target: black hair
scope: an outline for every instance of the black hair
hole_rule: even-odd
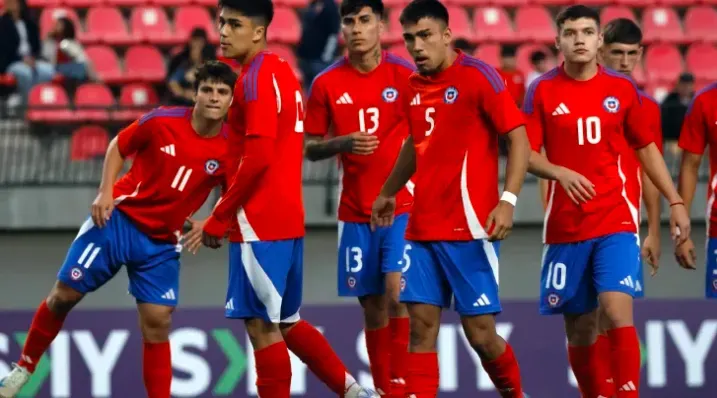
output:
[[[460,50],[464,52],[469,53],[473,51],[473,47],[471,43],[467,40],[462,38],[459,38],[454,40],[453,44],[453,48],[456,49]]]
[[[222,83],[228,85],[233,90],[238,76],[232,69],[230,66],[222,62],[216,61],[208,61],[203,64],[197,69],[194,87],[195,92],[197,92],[201,83],[206,82]]]
[[[342,0],[339,11],[341,17],[344,17],[348,15],[357,13],[365,7],[369,7],[372,11],[375,14],[382,18],[385,12],[385,8],[382,0]]]
[[[640,27],[632,20],[625,18],[618,18],[607,23],[603,29],[604,40],[604,44],[611,44],[615,43],[628,44],[641,44],[643,36]]]
[[[600,16],[597,10],[586,6],[577,4],[566,8],[559,13],[556,18],[556,24],[559,32],[561,31],[563,26],[566,21],[572,21],[583,18],[591,19],[595,21],[597,26],[600,27]]]
[[[247,17],[261,20],[261,25],[268,27],[272,22],[274,15],[274,8],[272,0],[219,0],[219,8],[228,8],[239,12]]]
[[[532,52],[530,56],[530,62],[534,65],[545,60],[548,56],[542,51],[539,50]]]
[[[76,29],[72,20],[66,17],[62,17],[57,19],[62,25],[62,29],[60,34],[62,39],[67,39],[74,40],[76,37]]]
[[[503,57],[515,57],[517,53],[517,47],[512,45],[503,45],[502,47],[501,45],[500,56]]]
[[[404,9],[401,13],[399,21],[402,25],[418,23],[421,19],[428,18],[434,19],[443,22],[447,27],[449,23],[449,16],[447,8],[439,0],[412,0]]]
[[[197,27],[193,28],[190,34],[190,39],[202,39],[206,41],[208,40],[208,35],[205,29],[200,27]]]

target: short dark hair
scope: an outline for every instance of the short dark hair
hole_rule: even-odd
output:
[[[530,56],[530,61],[532,64],[536,64],[543,61],[547,58],[547,56],[543,51],[539,50],[532,52]]]
[[[404,9],[401,13],[399,21],[402,25],[418,23],[421,19],[428,18],[434,19],[443,22],[448,26],[449,22],[449,16],[447,8],[439,0],[412,0]]]
[[[627,18],[618,18],[607,23],[603,28],[604,44],[611,44],[615,43],[628,44],[641,44],[643,36],[640,27],[633,21]]]
[[[227,8],[235,10],[247,17],[259,19],[262,21],[263,26],[268,27],[272,22],[274,14],[274,8],[272,0],[219,0],[219,8]]]
[[[513,45],[503,45],[502,47],[501,45],[500,56],[503,57],[515,57],[517,53],[517,47]]]
[[[62,17],[57,20],[62,24],[62,39],[69,39],[74,40],[76,37],[76,29],[72,20],[66,17]]]
[[[598,27],[600,27],[600,16],[597,10],[583,5],[574,5],[564,9],[557,15],[556,20],[556,24],[559,32],[563,26],[566,21],[571,21],[583,18],[591,19],[595,21]]]
[[[210,82],[226,84],[233,90],[238,76],[232,69],[230,66],[222,62],[216,61],[209,61],[202,64],[197,70],[194,85],[194,91],[197,92],[201,83],[206,82]]]
[[[341,3],[339,12],[341,17],[344,17],[348,15],[358,13],[362,8],[369,7],[372,11],[372,12],[382,18],[385,12],[385,8],[382,0],[343,0]]]

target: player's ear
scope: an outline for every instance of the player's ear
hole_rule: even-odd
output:
[[[451,27],[446,27],[443,33],[443,40],[445,44],[450,46],[452,42],[452,30],[449,28]]]
[[[598,48],[600,48],[603,46],[604,40],[604,35],[602,31],[599,31],[598,34]]]
[[[638,63],[641,62],[644,51],[644,46],[640,45],[640,47],[638,49],[637,57],[637,61]]]
[[[257,43],[266,38],[267,28],[266,26],[262,25],[256,25],[254,29],[254,33],[252,39],[253,42]]]

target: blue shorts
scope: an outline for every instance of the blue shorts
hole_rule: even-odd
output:
[[[228,318],[248,319],[253,318],[260,318],[273,323],[292,323],[300,321],[299,312],[302,300],[303,274],[303,238],[285,240],[257,242],[231,243],[229,254],[229,278],[224,315]]]
[[[404,236],[408,220],[408,213],[396,216],[392,227],[380,228],[372,232],[369,223],[359,223],[339,222],[338,277],[338,290],[339,296],[361,297],[368,295],[379,295],[384,293],[385,289],[384,274],[392,272],[401,272],[403,267],[406,245]]]
[[[636,299],[640,299],[644,298],[645,293],[644,274],[644,265],[643,260],[640,254],[639,259],[638,269],[635,278],[635,287],[633,297]]]
[[[636,288],[636,282],[640,280],[641,266],[639,241],[636,235],[631,233],[616,233],[580,242],[548,245],[544,247],[541,277],[540,313],[545,315],[560,314],[579,314],[592,312],[598,305],[598,294],[605,292],[622,292],[634,297]]]
[[[122,211],[115,209],[105,227],[97,228],[90,217],[83,225],[70,247],[63,265],[58,273],[57,279],[78,292],[85,294],[96,290],[113,278],[124,264],[129,278],[129,292],[140,302],[171,306],[177,306],[179,294],[179,279],[181,246],[168,242],[154,240],[139,230]]]
[[[717,298],[717,238],[708,238],[707,242],[706,265],[706,273],[705,294],[706,298],[714,299]]]
[[[492,243],[485,240],[476,240],[472,241],[445,241],[429,242],[409,241],[406,245],[407,260],[401,281],[401,302],[428,304],[448,308],[453,298],[455,310],[462,316],[496,314],[502,311],[498,293],[498,262],[499,242]]]

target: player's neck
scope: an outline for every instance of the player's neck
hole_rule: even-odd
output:
[[[565,74],[575,80],[580,81],[586,81],[592,79],[598,72],[598,67],[597,62],[581,63],[572,63],[564,62],[564,70]]]
[[[236,58],[236,62],[237,61],[242,65],[246,65],[252,61],[255,57],[256,55],[265,50],[267,46],[265,41],[248,52],[244,57]]]
[[[212,120],[204,118],[198,115],[195,108],[192,114],[191,125],[195,132],[200,136],[204,138],[211,138],[217,136],[221,131],[223,123],[223,120]]]
[[[381,62],[381,58],[382,54],[381,48],[378,44],[374,49],[366,52],[349,53],[349,56],[348,56],[350,64],[361,73],[368,73],[372,71],[378,67]]]
[[[450,49],[448,54],[445,59],[443,63],[439,68],[437,72],[438,73],[439,73],[451,67],[455,62],[458,56],[457,52],[451,49]]]

